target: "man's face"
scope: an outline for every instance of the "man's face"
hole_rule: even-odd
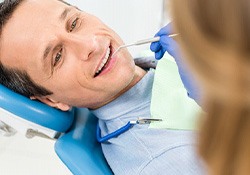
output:
[[[59,102],[73,106],[94,108],[104,104],[117,96],[133,82],[136,70],[132,57],[126,50],[119,52],[114,58],[110,58],[109,53],[112,53],[122,42],[118,35],[105,25],[98,19],[91,15],[76,9],[56,0],[26,0],[17,8],[12,17],[7,23],[3,30],[0,44],[1,48],[0,53],[1,62],[5,65],[26,71],[33,81],[53,92],[53,94],[49,96],[50,102]]]

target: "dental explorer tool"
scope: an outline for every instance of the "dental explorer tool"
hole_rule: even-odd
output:
[[[124,48],[132,46],[141,45],[149,43],[156,42],[160,40],[160,39],[159,35],[158,37],[151,38],[137,41],[133,43],[129,44],[122,45],[118,47],[114,53],[113,53],[111,57],[112,57],[119,51]],[[167,36],[170,37],[171,37],[171,38],[176,36],[179,34],[171,34]]]

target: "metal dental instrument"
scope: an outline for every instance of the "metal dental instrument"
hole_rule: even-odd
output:
[[[162,121],[162,119],[146,118],[140,118],[134,121],[130,121],[125,125],[113,132],[102,137],[101,135],[101,131],[99,127],[99,124],[97,124],[96,137],[98,142],[102,143],[108,141],[110,139],[117,137],[123,133],[127,131],[133,126],[139,124],[150,124],[152,122],[158,122]]]
[[[160,39],[159,35],[158,37],[151,38],[142,40],[140,40],[136,42],[130,44],[122,45],[119,47],[117,49],[112,55],[111,57],[112,57],[119,51],[124,48],[137,45],[141,45],[149,43],[156,42],[160,40]],[[177,36],[179,34],[170,34],[172,35],[167,35],[172,38],[173,37]]]

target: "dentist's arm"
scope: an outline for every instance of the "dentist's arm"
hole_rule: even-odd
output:
[[[162,58],[166,51],[174,58],[177,64],[180,76],[183,83],[187,91],[189,97],[193,99],[199,104],[200,91],[199,90],[195,80],[188,68],[185,64],[180,55],[179,47],[177,43],[173,38],[169,37],[169,35],[173,34],[171,23],[169,23],[169,24],[162,28],[155,36],[160,36],[160,40],[157,42],[152,43],[150,47],[151,51],[155,52],[155,58],[158,60]]]

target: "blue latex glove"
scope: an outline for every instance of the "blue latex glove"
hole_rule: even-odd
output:
[[[185,64],[181,58],[178,44],[177,43],[174,39],[168,36],[169,35],[173,34],[171,23],[169,23],[169,24],[162,28],[155,36],[160,36],[160,40],[157,42],[152,43],[150,47],[151,51],[155,52],[155,58],[158,60],[162,58],[166,51],[174,58],[177,64],[180,76],[183,83],[188,93],[189,97],[193,99],[199,104],[200,90],[199,90],[196,82],[187,65],[185,65]]]

